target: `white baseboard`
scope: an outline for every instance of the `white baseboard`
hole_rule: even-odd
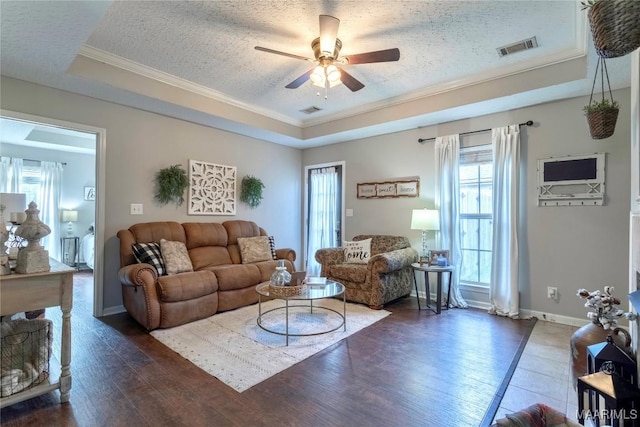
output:
[[[541,321],[545,321],[578,327],[583,326],[589,322],[589,320],[585,318],[577,318],[566,316],[550,313],[541,312],[541,311],[521,309],[521,313],[522,317],[535,317]]]
[[[126,310],[123,305],[112,307],[111,307],[103,309],[103,313],[102,316],[106,316],[126,312]]]
[[[546,321],[561,324],[579,327],[584,326],[589,320],[585,318],[577,318],[533,310],[521,309],[520,314],[522,318],[536,317],[540,321]],[[488,311],[491,306],[490,304],[484,301],[480,301],[469,299],[464,299],[470,307]]]

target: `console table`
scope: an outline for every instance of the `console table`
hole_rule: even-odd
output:
[[[60,357],[61,371],[59,379],[51,378],[47,381],[12,395],[0,399],[0,408],[59,389],[61,402],[68,402],[71,385],[70,361],[71,357],[71,315],[73,291],[73,277],[74,269],[50,258],[51,271],[47,272],[24,274],[13,274],[0,276],[0,315],[8,315],[45,308],[60,306],[62,312],[61,351]]]

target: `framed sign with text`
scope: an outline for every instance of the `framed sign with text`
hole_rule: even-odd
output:
[[[412,179],[391,181],[360,183],[357,184],[357,198],[388,198],[411,197],[419,197],[419,178]]]

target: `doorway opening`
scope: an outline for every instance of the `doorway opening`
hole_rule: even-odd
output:
[[[315,252],[319,249],[340,246],[344,232],[344,203],[345,191],[344,187],[345,161],[305,166],[305,180],[304,221],[305,227],[304,236],[303,266],[309,276],[320,276],[320,266],[315,259]]]
[[[103,265],[104,227],[104,175],[105,129],[5,110],[0,110],[2,158],[28,159],[30,165],[37,165],[43,161],[64,164],[58,198],[58,215],[51,216],[50,221],[57,232],[48,244],[50,256],[61,262],[65,262],[80,269],[93,270],[93,315],[99,317],[103,315]],[[69,242],[74,242],[76,237],[78,244],[69,246]],[[83,258],[93,255],[93,260]],[[80,245],[84,240],[85,248]],[[63,218],[70,220],[63,223]]]

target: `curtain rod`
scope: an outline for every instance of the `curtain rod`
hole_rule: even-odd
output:
[[[481,130],[480,130],[465,132],[459,134],[460,136],[465,135],[467,135],[491,131],[493,129],[483,129]],[[430,138],[418,139],[418,142],[422,144],[423,143],[427,141],[431,141],[436,139],[436,137],[432,137]],[[532,126],[534,122],[530,120],[523,123],[520,123],[519,126]]]

